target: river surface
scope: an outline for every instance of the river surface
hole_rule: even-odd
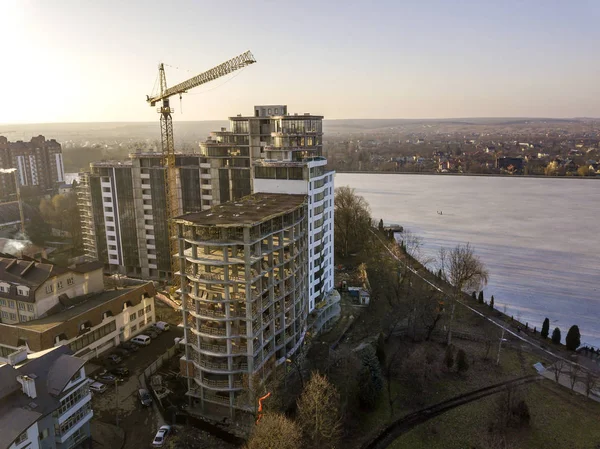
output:
[[[374,220],[382,218],[386,224],[399,224],[423,238],[424,256],[436,256],[441,246],[451,248],[457,244],[470,242],[491,273],[489,282],[484,291],[486,302],[492,294],[497,308],[540,330],[545,316],[551,320],[551,332],[557,325],[561,330],[563,342],[570,325],[578,324],[583,341],[600,347],[600,180],[425,175],[377,174],[336,174],[336,187],[351,186],[369,202]]]

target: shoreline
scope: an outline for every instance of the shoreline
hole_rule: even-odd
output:
[[[519,175],[497,174],[486,174],[464,173],[448,173],[426,172],[395,172],[373,171],[343,171],[335,170],[335,174],[369,174],[373,175],[377,174],[388,175],[423,175],[444,176],[473,177],[487,177],[518,178],[557,179],[568,179],[591,180],[600,180],[600,176],[557,176],[535,175]]]

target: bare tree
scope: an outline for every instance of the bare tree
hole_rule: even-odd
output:
[[[278,413],[266,413],[255,426],[251,435],[244,449],[271,449],[275,448],[286,449],[295,449],[301,446],[302,438],[302,434],[297,424],[283,415]]]
[[[598,384],[598,378],[592,371],[588,370],[586,370],[584,378],[584,382],[585,386],[586,394],[589,398],[591,392],[595,389]]]
[[[414,390],[419,392],[423,391],[428,384],[439,378],[442,372],[442,362],[438,354],[431,348],[424,346],[418,346],[403,360],[402,367],[402,373],[406,380],[413,386]]]
[[[554,374],[555,380],[558,384],[559,382],[560,376],[564,371],[565,366],[565,362],[563,360],[559,359],[552,365],[552,370]]]
[[[329,363],[327,367],[327,374],[330,381],[338,390],[340,399],[340,410],[343,415],[354,406],[358,395],[358,377],[361,366],[361,361],[356,353],[346,348],[341,348],[330,353]]]
[[[394,404],[400,397],[400,393],[396,392],[393,392],[393,379],[402,373],[402,356],[403,352],[400,345],[391,353],[387,356],[384,368],[384,374],[387,384],[387,393],[390,412],[390,419],[394,414]]]
[[[464,291],[470,291],[479,290],[488,283],[489,273],[485,266],[478,256],[476,256],[472,247],[468,243],[465,245],[458,245],[452,249],[441,248],[439,254],[439,260],[440,268],[444,276],[453,287],[454,301],[459,300],[461,295]],[[448,333],[447,344],[451,344],[451,329],[454,313],[455,304],[453,303],[451,309],[451,313]]]
[[[340,436],[342,420],[341,419],[338,393],[335,387],[328,381],[327,377],[315,372],[313,373],[304,390],[297,402],[297,421],[304,435],[306,442],[306,446],[301,447],[319,448],[334,447]]]
[[[334,228],[336,244],[336,249],[340,247],[340,252],[342,256],[347,257],[350,253],[361,249],[361,245],[369,239],[372,222],[369,205],[363,197],[356,194],[354,190],[348,186],[336,188],[334,202],[335,207],[334,214]]]
[[[572,390],[574,390],[574,386],[577,384],[581,370],[580,366],[577,364],[573,363],[571,364],[570,365],[569,378],[571,389]]]

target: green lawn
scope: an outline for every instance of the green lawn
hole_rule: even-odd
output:
[[[540,383],[530,384],[525,393],[525,397],[531,413],[531,424],[529,428],[510,434],[513,449],[564,449],[595,448],[600,442],[600,427],[597,422],[600,415],[600,403],[585,399],[581,396],[574,396],[568,390],[558,387],[548,380],[544,380]],[[457,408],[437,417],[402,436],[391,445],[389,449],[438,449],[484,448],[482,439],[494,415],[495,397],[491,396]]]

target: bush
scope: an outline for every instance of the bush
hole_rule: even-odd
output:
[[[520,400],[514,408],[512,412],[513,412],[513,426],[518,427],[529,426],[531,417],[529,409],[527,404],[524,400]]]
[[[566,346],[568,350],[575,351],[581,344],[581,338],[579,329],[577,325],[573,325],[569,330],[566,337]]]
[[[382,333],[380,333],[377,341],[376,354],[378,360],[381,365],[384,365],[386,360],[385,349],[385,341],[384,337]]]
[[[492,295],[490,300],[489,307],[493,309],[494,309],[494,296]]]
[[[459,373],[465,372],[468,370],[469,366],[466,353],[463,349],[460,349],[457,354],[456,363],[457,369]]]
[[[481,304],[485,303],[484,302],[484,296],[483,291],[481,291],[479,292],[478,301]]]
[[[549,334],[549,329],[550,325],[549,320],[548,318],[545,318],[540,334],[542,338],[547,338]]]
[[[560,344],[561,340],[561,333],[559,328],[557,326],[553,331],[551,339],[554,344]]]
[[[477,298],[476,296],[476,292],[474,291],[473,291],[471,297],[472,295],[472,298],[475,302]]]
[[[444,365],[448,368],[446,369],[450,370],[454,364],[454,348],[452,345],[448,345],[450,346],[447,346],[444,358]]]

